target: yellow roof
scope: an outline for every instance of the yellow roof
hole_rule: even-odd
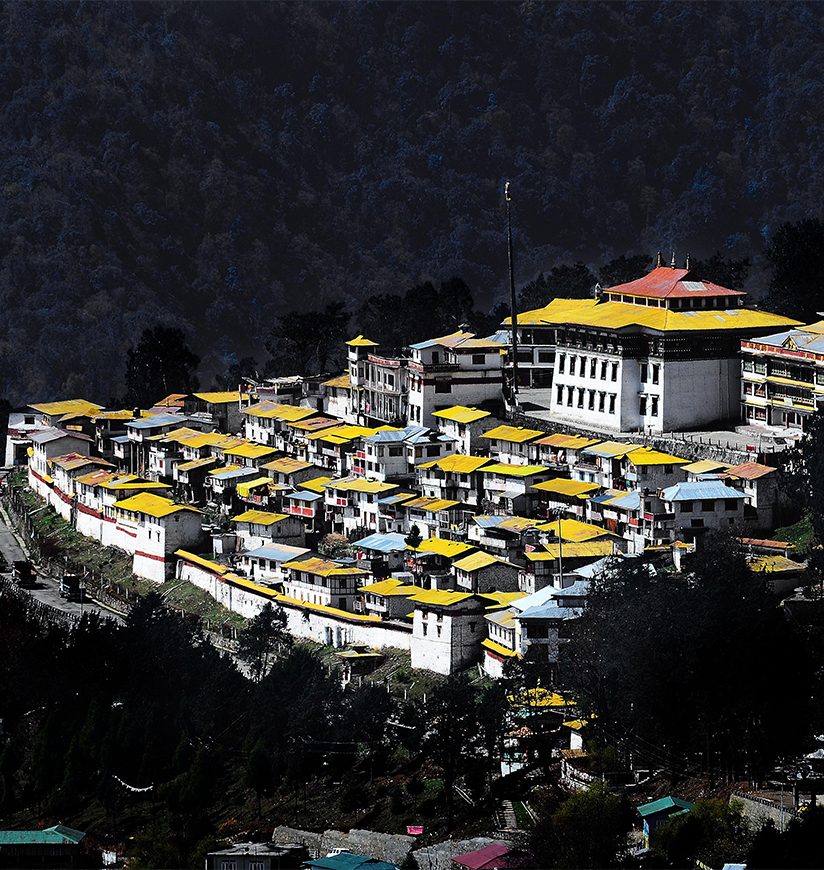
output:
[[[804,564],[796,562],[787,558],[782,555],[756,555],[748,558],[748,566],[753,572],[762,573],[793,572],[803,571],[806,567]]]
[[[433,416],[459,423],[468,424],[484,418],[490,416],[490,412],[464,406],[457,405],[449,408],[433,412]]]
[[[506,657],[518,657],[518,653],[515,651],[506,647],[499,643],[488,638],[487,638],[482,641],[481,646],[499,655]]]
[[[563,433],[556,433],[537,440],[535,443],[539,445],[570,449],[580,449],[598,443],[599,439],[595,439],[577,435],[571,435]]]
[[[347,388],[351,387],[350,374],[345,373],[322,383],[325,386],[336,388]]]
[[[242,440],[231,436],[216,432],[209,433],[198,433],[181,436],[178,440],[186,447],[197,449],[208,446],[222,447],[232,445]]]
[[[229,447],[224,450],[225,454],[235,456],[239,456],[245,458],[256,459],[277,452],[275,448],[252,442],[248,442],[234,447]]]
[[[206,568],[220,575],[224,575],[230,573],[231,569],[227,566],[215,562],[182,549],[178,549],[174,554],[186,560]]]
[[[333,478],[326,476],[320,476],[297,484],[299,488],[309,490],[318,493],[324,493],[326,486]]]
[[[105,489],[115,491],[126,491],[139,489],[143,490],[148,489],[158,490],[171,488],[169,484],[153,481],[142,480],[129,474],[128,479],[118,478],[115,473],[112,480],[99,484]]]
[[[430,553],[440,555],[448,558],[452,558],[468,552],[475,549],[472,545],[440,538],[430,538],[425,540],[416,548],[410,548],[416,550],[421,553]]]
[[[556,298],[543,308],[532,310],[518,315],[519,326],[540,325],[570,324],[610,330],[618,330],[631,327],[660,332],[733,330],[770,328],[797,325],[798,321],[768,312],[742,308],[723,310],[710,309],[682,311],[612,301],[602,302],[592,299],[566,299]],[[509,317],[503,322],[509,324]]]
[[[185,510],[200,513],[200,511],[193,507],[174,503],[172,500],[149,493],[141,493],[122,500],[115,502],[114,507],[123,510],[150,516],[156,518],[161,518],[176,512]]]
[[[520,465],[504,463],[494,463],[481,469],[484,474],[495,474],[514,477],[525,477],[544,472],[548,470],[545,466],[535,465]]]
[[[378,343],[365,338],[362,334],[344,343],[351,347],[377,347]]]
[[[147,437],[149,441],[181,443],[192,437],[204,434],[197,430],[184,426],[166,433],[161,433]]]
[[[293,405],[273,403],[269,401],[264,401],[257,405],[248,407],[243,411],[247,415],[260,418],[275,419],[286,422],[300,420],[316,415],[317,411],[311,409]]]
[[[382,431],[401,431],[395,427],[386,426],[376,427],[367,427],[351,424],[340,424],[340,425],[326,429],[320,432],[309,435],[307,440],[327,440],[333,443],[344,443],[362,437],[368,437],[376,434]]]
[[[95,404],[84,399],[72,399],[53,402],[42,403],[29,405],[32,409],[48,416],[62,415],[70,413],[75,413],[79,415],[92,414],[102,410],[103,406]]]
[[[456,568],[466,572],[473,572],[498,563],[504,563],[502,560],[493,555],[483,551],[478,551],[453,562],[453,566]]]
[[[505,425],[501,425],[482,434],[481,437],[487,439],[496,439],[516,443],[524,443],[544,435],[543,431]]]
[[[386,483],[380,481],[363,478],[344,478],[330,481],[327,488],[340,490],[367,493],[380,493],[398,489],[398,485]]]
[[[573,497],[586,497],[591,493],[601,488],[598,484],[564,478],[555,478],[534,485],[532,489],[555,494]]]
[[[480,597],[493,601],[495,603],[487,610],[495,611],[499,608],[508,606],[513,602],[527,596],[527,593],[522,591],[505,592],[499,591],[482,593]]]
[[[629,462],[635,466],[685,464],[689,460],[649,448],[643,447],[629,453],[626,457]]]
[[[537,526],[540,530],[553,532],[563,540],[578,543],[609,535],[608,531],[598,526],[572,519],[561,519]]]
[[[422,587],[404,583],[404,582],[395,578],[389,578],[359,587],[359,591],[386,596],[410,596],[422,591]]]
[[[459,501],[441,499],[434,497],[421,497],[410,501],[406,501],[404,506],[407,508],[423,510],[429,512],[435,512],[453,507],[459,504]]]
[[[458,454],[452,454],[452,455],[430,462],[419,465],[418,467],[424,469],[436,467],[445,472],[460,473],[471,473],[477,470],[483,466],[488,464],[492,461],[487,457],[481,457]]]
[[[248,510],[232,518],[232,522],[246,522],[258,525],[272,525],[288,517],[285,514],[253,509],[254,510]]]
[[[594,540],[578,543],[564,543],[562,550],[563,558],[598,558],[614,554],[614,546],[612,538],[599,540]],[[525,557],[532,562],[558,560],[561,549],[560,544],[546,544],[544,550],[525,553]]]
[[[543,520],[526,518],[517,516],[508,516],[492,528],[497,529],[504,529],[508,531],[520,533],[526,529],[540,526]],[[472,518],[476,523],[480,520],[489,519],[488,515],[479,515]]]
[[[248,497],[252,490],[264,485],[270,484],[272,483],[271,478],[263,476],[249,481],[245,481],[238,484],[236,488],[238,495],[242,497]]]
[[[447,590],[425,589],[408,598],[412,602],[429,605],[448,607],[455,605],[475,597],[473,593],[463,592],[458,592]]]
[[[289,428],[302,432],[307,432],[309,433],[317,431],[326,430],[341,425],[341,421],[336,418],[316,416],[316,417],[308,419],[296,421],[291,421],[287,424]]]
[[[692,473],[698,474],[702,474],[725,470],[730,467],[728,464],[711,460],[699,460],[682,466],[682,470]]]
[[[218,461],[216,457],[212,456],[208,456],[181,463],[176,466],[178,471],[182,471],[186,472],[207,466],[212,465]]]
[[[366,576],[369,572],[361,569],[349,567],[344,567],[334,561],[330,561],[317,557],[308,557],[287,562],[283,562],[282,566],[288,568],[324,577],[333,576]]]
[[[561,707],[572,706],[576,703],[574,701],[565,699],[562,695],[541,687],[523,689],[516,694],[508,695],[508,700],[513,706],[524,707]]]
[[[193,393],[195,397],[205,402],[212,404],[227,404],[240,401],[240,394],[238,390],[234,391],[205,392]]]
[[[308,469],[313,467],[312,463],[290,457],[281,457],[265,464],[260,468],[277,473],[289,474]]]

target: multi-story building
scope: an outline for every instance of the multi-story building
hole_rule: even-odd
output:
[[[659,266],[643,278],[605,290],[595,299],[553,299],[546,307],[519,315],[519,334],[523,348],[529,350],[538,339],[547,349],[550,332],[554,332],[554,359],[552,363],[550,411],[554,419],[594,430],[663,432],[684,429],[739,417],[740,341],[771,333],[777,328],[794,326],[796,322],[776,314],[743,308],[744,293],[695,279],[688,270]]]
[[[361,335],[348,342],[349,379],[352,408],[347,417],[362,423],[382,422],[397,425],[411,424],[434,427],[437,421],[433,414],[437,410],[460,404],[474,405],[501,400],[503,382],[502,355],[503,345],[496,340],[476,338],[472,333],[459,331],[453,334],[410,345],[410,357],[380,355],[376,352],[377,344]]]
[[[741,342],[742,362],[741,402],[743,419],[748,423],[774,430],[796,430],[799,434],[804,431],[808,420],[824,400],[824,320],[807,326],[787,329],[780,332]]]

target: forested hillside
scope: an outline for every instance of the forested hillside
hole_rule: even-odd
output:
[[[769,3],[312,3],[8,3],[1,11],[0,392],[13,401],[76,393],[103,400],[121,389],[127,348],[156,321],[182,327],[202,360],[205,384],[236,355],[258,354],[278,315],[343,299],[353,310],[371,293],[404,292],[421,278],[463,277],[483,310],[497,300],[506,276],[500,189],[505,176],[514,181],[518,282],[565,262],[601,263],[619,254],[672,248],[704,258],[720,249],[731,257],[759,257],[779,223],[817,214],[824,196],[824,46],[821,5]]]

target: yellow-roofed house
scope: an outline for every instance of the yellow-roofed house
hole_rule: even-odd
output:
[[[249,509],[232,517],[231,521],[237,536],[237,551],[243,552],[275,544],[303,547],[305,540],[305,528],[300,518],[289,514],[256,509]]]
[[[171,499],[151,493],[144,492],[124,498],[105,508],[101,543],[124,550],[133,555],[133,572],[137,576],[161,583],[174,574],[175,562],[173,555],[180,547],[197,551],[204,540],[201,512],[193,507],[176,503]]]
[[[555,476],[554,471],[542,466],[494,462],[481,468],[483,498],[487,499],[494,507],[494,512],[500,514],[528,515],[532,514],[539,500],[538,494],[533,488],[536,484]]]
[[[624,482],[617,481],[616,485],[623,485],[630,489],[648,489],[656,491],[672,484],[684,481],[688,478],[683,466],[689,465],[689,460],[669,453],[646,447],[642,447],[626,454],[621,461],[621,470]]]
[[[623,432],[659,432],[690,429],[740,417],[740,349],[742,339],[752,339],[795,326],[797,322],[781,316],[744,307],[745,293],[704,281],[687,268],[659,265],[648,274],[634,281],[600,290],[592,299],[553,299],[546,307],[519,314],[520,350],[533,358],[531,385],[551,390],[548,405],[552,418],[591,430]],[[546,361],[543,367],[538,361],[542,355]]]
[[[481,593],[498,591],[503,592],[518,592],[518,579],[519,569],[517,565],[490,553],[479,550],[452,562],[452,567],[455,577],[457,590]]]
[[[481,644],[486,634],[484,615],[485,603],[483,599],[469,592],[426,589],[406,599],[413,609],[413,629],[411,643],[411,663],[413,668],[421,668],[445,675],[449,675],[463,669],[480,658]]]
[[[546,434],[543,430],[529,428],[521,426],[499,425],[483,434],[481,440],[486,442],[489,453],[495,461],[516,464],[529,464],[531,444]]]
[[[325,486],[324,499],[327,513],[333,531],[348,535],[358,529],[376,533],[379,529],[378,518],[380,512],[379,499],[399,490],[398,485],[360,477],[351,476],[345,478],[333,479]]]
[[[282,564],[282,569],[290,571],[288,577],[284,582],[284,592],[289,597],[319,605],[331,606],[344,611],[353,611],[355,601],[361,597],[360,588],[369,576],[367,571],[315,556],[307,555]]]
[[[432,415],[435,420],[435,424],[440,432],[456,440],[456,452],[468,455],[478,452],[481,448],[486,449],[487,445],[480,437],[487,431],[500,425],[500,420],[488,410],[458,405],[433,411]]]
[[[239,390],[227,391],[197,392],[188,396],[184,399],[184,413],[188,415],[197,415],[209,420],[219,431],[227,433],[237,433],[242,431],[244,423],[243,409],[251,404],[251,394]]]
[[[486,457],[458,454],[454,454],[439,460],[435,460],[417,465],[416,472],[419,487],[423,496],[457,500],[465,505],[478,506],[482,497],[482,478],[481,469],[493,463],[490,458]]]

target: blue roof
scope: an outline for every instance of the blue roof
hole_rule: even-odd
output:
[[[129,441],[128,435],[118,435],[120,436],[115,436],[110,439],[112,442],[119,443],[128,443]]]
[[[373,550],[384,553],[389,553],[404,550],[406,549],[405,535],[398,533],[376,533],[352,543],[353,547]]]
[[[51,845],[78,844],[85,837],[85,833],[78,830],[61,825],[56,825],[42,830],[0,830],[0,845],[34,845],[46,844]]]
[[[307,502],[313,502],[324,497],[322,494],[308,491],[297,491],[295,492],[289,493],[284,496],[286,498]]]
[[[589,580],[581,580],[573,582],[570,586],[557,589],[553,587],[553,597],[576,596],[585,596],[589,594],[590,586]]]
[[[397,865],[381,861],[376,859],[346,851],[338,854],[308,860],[304,862],[304,866],[321,870],[362,870],[398,870]]]
[[[404,428],[396,431],[383,431],[367,437],[363,440],[375,443],[397,443],[430,431],[427,427],[415,426],[408,426]]]
[[[824,336],[819,333],[809,332],[802,328],[795,328],[767,336],[757,338],[757,343],[778,347],[782,347],[788,338],[791,338],[799,350],[807,352],[820,354],[824,353]]]
[[[553,600],[541,605],[537,605],[526,610],[521,613],[518,618],[521,620],[538,619],[548,619],[563,620],[572,619],[580,617],[583,608],[559,607]]]
[[[646,817],[660,813],[672,814],[673,810],[680,811],[693,809],[693,803],[677,798],[668,796],[654,801],[643,804],[636,808],[638,812],[642,817]]]
[[[222,471],[216,470],[211,476],[222,481],[251,475],[255,476],[259,475],[259,470],[253,467],[245,467],[227,471]]]
[[[630,492],[623,496],[614,499],[606,506],[611,508],[615,507],[627,510],[636,510],[640,509],[641,503],[641,499],[640,494],[636,491]]]
[[[509,517],[502,515],[490,515],[488,516],[478,516],[473,518],[474,522],[481,528],[493,528],[498,526]],[[536,520],[537,525],[540,521]]]
[[[251,550],[244,551],[240,555],[256,558],[267,559],[278,562],[290,561],[291,559],[298,558],[298,554],[295,553],[295,549],[302,550],[303,553],[310,552],[308,548],[282,548],[276,546],[264,546]]]
[[[742,492],[715,480],[700,480],[696,481],[678,483],[661,490],[661,498],[665,501],[682,501],[724,499],[744,499],[745,497]]]
[[[516,610],[525,611],[537,606],[541,606],[552,599],[554,594],[559,591],[556,587],[549,585],[537,591],[515,601],[511,603]]]
[[[139,430],[160,427],[167,425],[182,425],[190,419],[181,415],[169,414],[160,414],[153,416],[131,421],[126,423],[127,428],[137,429]]]
[[[424,349],[435,346],[436,342],[431,340],[427,340],[413,344],[408,347],[418,350]]]

